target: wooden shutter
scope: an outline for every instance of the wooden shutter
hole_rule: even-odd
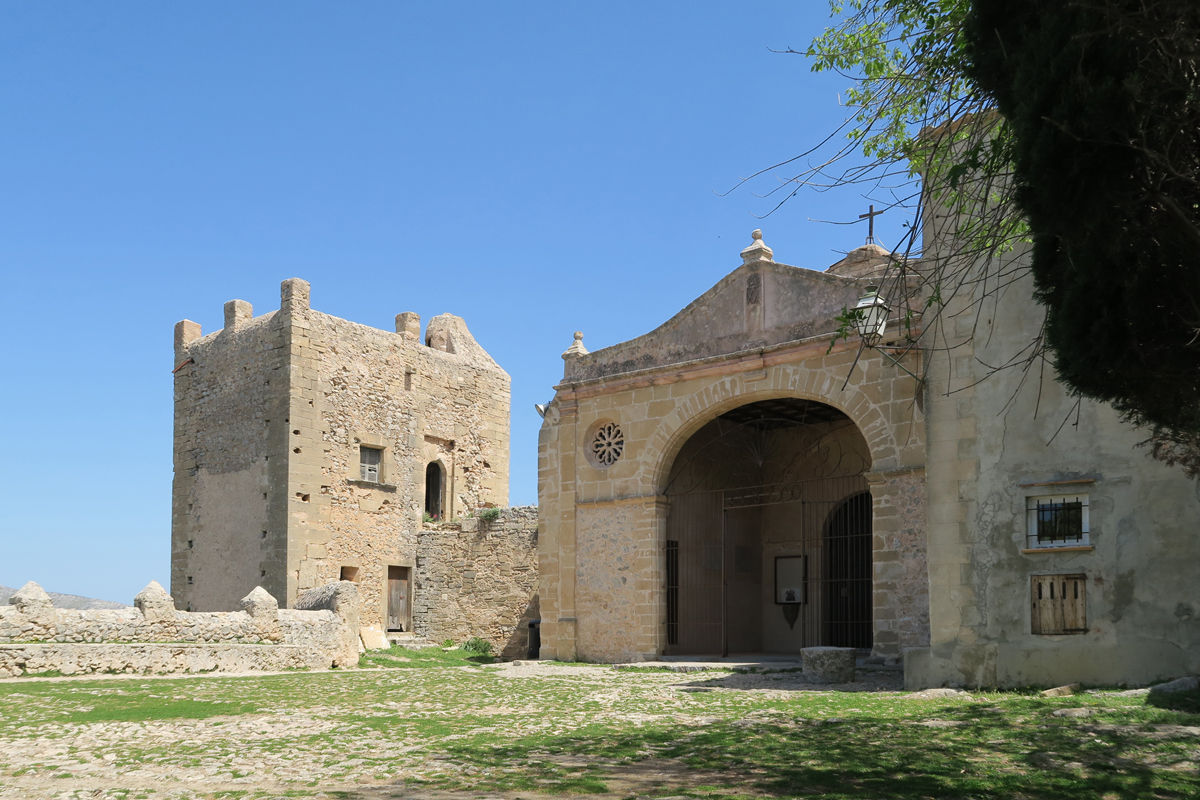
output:
[[[1051,635],[1079,634],[1087,632],[1086,605],[1086,574],[1060,574],[1056,575],[1031,575],[1031,630],[1032,634]]]

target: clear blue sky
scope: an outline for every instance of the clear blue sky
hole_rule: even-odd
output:
[[[811,221],[854,219],[868,203],[857,191],[803,193],[771,218],[754,219],[771,205],[745,189],[719,198],[738,178],[796,153],[823,137],[845,114],[838,101],[847,79],[811,73],[806,60],[769,51],[804,46],[830,22],[823,2],[489,3],[126,2],[6,3],[0,7],[0,408],[0,585],[36,580],[48,589],[128,602],[149,580],[169,581],[173,324],[186,317],[216,331],[225,300],[245,298],[261,313],[277,308],[280,280],[297,275],[311,282],[315,309],[389,330],[398,311],[459,314],[513,379],[511,503],[536,503],[536,403],[549,400],[575,329],[593,350],[652,330],[735,267],[756,226],[782,262],[821,270],[862,241],[866,231]],[[896,242],[902,219],[879,220],[882,243]]]

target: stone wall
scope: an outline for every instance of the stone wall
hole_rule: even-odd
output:
[[[419,533],[414,612],[415,633],[435,643],[449,638],[459,643],[475,635],[487,639],[504,659],[525,658],[528,650],[529,622],[539,618],[537,547],[538,543],[538,508],[530,506],[502,510],[500,518],[489,522],[476,517],[463,520],[461,524],[426,528]]]
[[[446,313],[430,319],[422,342],[419,316],[408,311],[397,316],[393,333],[312,310],[308,282],[293,278],[282,282],[280,309],[258,317],[244,300],[226,303],[225,329],[203,337],[197,324],[185,320],[176,326],[175,479],[173,495],[172,591],[180,608],[207,612],[229,607],[254,586],[262,585],[291,607],[301,592],[352,574],[362,596],[362,623],[382,635],[387,625],[389,568],[416,569],[417,537],[425,511],[426,469],[433,462],[442,473],[441,518],[459,520],[481,507],[507,505],[510,378],[476,342],[462,319]],[[381,452],[379,480],[361,481],[359,461],[362,446]]]
[[[202,337],[198,324],[183,320],[175,328],[174,425],[174,477],[172,498],[171,591],[182,611],[215,611],[228,608],[257,585],[262,586],[275,597],[287,598],[287,582],[280,565],[285,547],[287,457],[287,328],[278,312],[251,319],[249,304],[233,301],[226,305],[226,328]]]
[[[539,440],[539,504],[544,519],[540,558],[544,656],[568,660],[582,657],[608,661],[658,658],[667,648],[665,578],[669,483],[682,452],[694,435],[726,413],[750,403],[788,399],[819,402],[846,415],[865,444],[854,467],[879,477],[919,473],[925,462],[925,420],[916,396],[921,384],[889,360],[898,357],[911,372],[921,369],[913,354],[884,357],[878,349],[859,352],[859,341],[837,339],[831,318],[865,291],[867,279],[820,273],[775,263],[760,237],[743,254],[743,264],[673,318],[642,337],[588,354],[579,340],[564,353],[564,379],[546,413]],[[882,584],[873,597],[874,655],[898,659],[902,646],[927,640],[920,608],[925,560],[919,482],[882,477],[871,488],[879,518],[873,553],[875,580]],[[606,466],[588,455],[594,432],[601,423],[616,423],[624,435],[621,458]],[[886,346],[902,334],[893,331],[880,341]]]
[[[908,648],[928,646],[930,637],[929,604],[929,583],[926,534],[927,516],[927,493],[923,469],[902,469],[889,472],[867,474],[873,494],[873,575],[875,642],[886,646],[891,656]]]
[[[178,612],[174,600],[157,582],[153,582],[135,598],[135,608],[85,611],[54,608],[48,594],[32,581],[9,598],[9,606],[0,608],[0,678],[53,671],[69,674],[96,672],[140,672],[151,673],[345,667],[356,666],[359,654],[356,588],[349,581],[327,586],[301,596],[301,604],[313,610],[280,610],[275,599],[259,586],[241,600],[241,612]]]

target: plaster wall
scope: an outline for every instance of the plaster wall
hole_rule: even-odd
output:
[[[1000,686],[1139,683],[1200,672],[1200,596],[1196,592],[1195,566],[1200,558],[1200,508],[1196,485],[1177,470],[1152,461],[1138,443],[1148,435],[1120,421],[1111,408],[1072,397],[1055,381],[1051,363],[1035,364],[1027,378],[1018,367],[991,374],[988,365],[1005,363],[1025,348],[1041,326],[1044,311],[1032,301],[1032,282],[1026,274],[989,298],[964,292],[943,315],[951,356],[931,359],[927,399],[929,443],[928,478],[931,645],[906,654],[906,682],[913,688],[941,685]],[[1026,497],[1086,491],[1090,505],[1090,549],[1026,551]],[[1031,575],[1086,573],[1087,633],[1052,636],[1031,634]],[[1020,276],[1023,260],[1007,266]]]

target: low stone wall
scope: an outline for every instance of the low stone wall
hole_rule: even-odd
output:
[[[536,506],[503,509],[495,521],[469,517],[459,525],[443,525],[418,532],[418,559],[413,609],[414,633],[434,643],[449,639],[459,643],[476,636],[489,640],[499,655],[506,659],[527,657],[530,621],[539,618],[537,541],[538,537],[538,514]]]
[[[206,613],[178,612],[170,595],[155,581],[136,597],[134,609],[83,611],[54,608],[46,591],[31,581],[9,598],[9,607],[0,607],[0,678],[47,672],[70,674],[101,672],[150,673],[273,670],[296,668],[353,667],[358,661],[358,595],[354,584],[344,581],[305,592],[296,603],[302,610],[280,610],[275,599],[259,586],[241,601],[243,611]]]

